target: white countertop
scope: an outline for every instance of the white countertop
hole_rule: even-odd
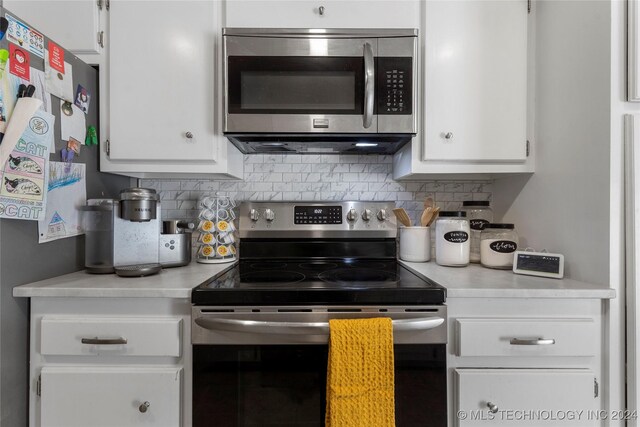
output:
[[[156,275],[139,278],[122,278],[114,274],[98,275],[81,271],[13,288],[13,297],[116,297],[189,298],[192,288],[233,265],[229,263],[223,264],[199,264],[194,261],[189,266],[167,269]],[[510,271],[487,269],[475,264],[463,268],[441,267],[434,262],[414,263],[400,262],[416,273],[447,288],[447,298],[602,298],[606,299],[615,298],[615,290],[604,286],[567,279],[559,280],[516,275]]]
[[[123,278],[113,274],[90,274],[85,271],[81,271],[12,288],[14,297],[134,297],[183,298],[190,298],[191,289],[217,274],[233,265],[233,263],[213,264],[200,264],[194,261],[189,266],[165,269],[158,274],[144,277]]]
[[[616,296],[615,290],[607,286],[583,282],[570,279],[554,279],[514,274],[511,270],[500,270],[485,268],[478,264],[472,264],[466,267],[446,267],[440,266],[433,261],[424,263],[418,263],[399,261],[416,273],[443,286],[447,289],[447,298],[595,298],[610,299]]]

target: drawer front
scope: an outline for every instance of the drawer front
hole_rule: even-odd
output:
[[[496,426],[576,426],[585,427],[598,425],[597,417],[598,399],[594,397],[594,374],[590,370],[584,369],[457,369],[454,374],[455,378],[456,396],[455,418],[459,427],[483,426],[487,425]],[[489,406],[495,411],[491,413]]]
[[[456,322],[457,340],[457,356],[518,356],[522,357],[543,356],[584,356],[588,357],[596,355],[600,337],[594,320],[590,318],[564,319],[500,318],[457,318]]]
[[[50,355],[66,355],[70,356],[83,355],[161,356],[181,357],[181,340],[182,320],[178,318],[142,318],[129,317],[125,318],[101,317],[43,316],[41,323],[41,354],[45,356]]]
[[[155,368],[77,367],[44,367],[41,372],[41,427],[132,427],[137,426],[172,427],[180,427],[180,396],[182,368]]]

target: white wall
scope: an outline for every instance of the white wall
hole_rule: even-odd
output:
[[[610,84],[610,4],[605,1],[536,1],[534,5],[536,16],[535,63],[536,69],[535,94],[535,123],[533,147],[537,157],[536,173],[530,177],[498,179],[494,184],[494,201],[497,217],[516,224],[523,245],[565,254],[565,270],[568,277],[589,282],[609,283],[609,149],[610,115],[609,106]]]

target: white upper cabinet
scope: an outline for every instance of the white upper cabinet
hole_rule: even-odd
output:
[[[527,141],[527,120],[528,62],[533,56],[528,49],[528,8],[526,0],[462,0],[458,1],[429,1],[422,3],[421,52],[423,59],[421,63],[421,120],[419,132],[410,145],[402,149],[394,158],[394,178],[399,179],[427,175],[519,173],[533,171],[533,161]]]
[[[68,50],[77,55],[86,55],[99,54],[103,51],[99,41],[101,30],[101,15],[106,12],[106,0],[4,0],[3,5],[9,12],[24,20],[30,25]]]
[[[424,143],[423,160],[488,161],[525,161],[526,155],[527,36],[527,2],[522,0],[496,1],[467,0],[463,1],[426,1],[424,94],[425,98],[423,139]]]
[[[415,0],[374,1],[354,0],[325,0],[267,1],[245,0],[226,0],[226,27],[307,28],[417,28],[419,24],[419,1]]]
[[[164,1],[156,2],[111,0],[109,16],[108,64],[100,79],[105,83],[103,140],[108,139],[100,170],[139,177],[162,176],[185,176],[221,174],[237,176],[242,172],[242,156],[223,136],[221,130],[221,50],[220,2],[212,0]],[[240,171],[230,175],[230,168]]]
[[[215,18],[213,1],[163,1],[150,3],[146,1],[114,1],[111,6],[110,19],[109,72],[110,158],[116,160],[216,160],[216,147],[214,122],[215,92]]]

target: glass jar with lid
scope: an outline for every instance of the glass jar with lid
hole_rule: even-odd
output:
[[[436,261],[439,265],[448,266],[465,266],[469,264],[469,257],[470,243],[469,239],[470,229],[467,213],[463,211],[441,211],[436,222]]]
[[[467,219],[469,220],[471,232],[470,249],[470,262],[479,263],[481,259],[480,248],[480,238],[482,230],[484,229],[486,225],[493,222],[493,212],[488,201],[464,201],[463,204],[462,210],[467,213]]]
[[[481,250],[481,264],[486,267],[500,269],[512,269],[514,253],[518,247],[518,236],[515,230],[514,224],[500,223],[490,223],[485,227],[481,233],[480,252]]]

